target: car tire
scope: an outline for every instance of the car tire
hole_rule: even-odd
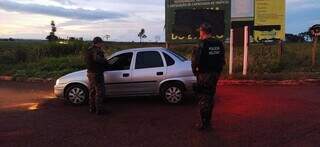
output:
[[[87,87],[84,86],[80,84],[74,84],[69,86],[68,86],[65,93],[65,97],[68,101],[70,103],[74,105],[82,105],[88,102],[89,93]]]
[[[161,89],[160,94],[162,98],[166,103],[173,104],[181,104],[184,99],[184,92],[185,90],[183,85],[178,83],[171,83],[164,85]]]

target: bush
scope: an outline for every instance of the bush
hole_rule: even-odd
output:
[[[7,74],[9,74],[18,77],[31,77],[52,78],[56,78],[68,73],[79,70],[85,69],[85,65],[83,60],[82,57],[78,56],[66,56],[68,57],[53,58],[55,57],[45,58],[42,59],[37,62],[23,63],[16,64],[13,66],[5,66],[4,64],[5,71],[0,70],[0,75]]]
[[[17,49],[14,51],[15,61],[19,63],[24,62],[28,61],[27,60],[27,51],[22,49]]]
[[[85,42],[77,40],[73,40],[75,41],[67,41],[65,42],[61,41],[49,42],[48,46],[42,50],[42,53],[44,57],[60,57],[70,55],[76,55],[80,53],[85,50],[88,46]]]
[[[85,50],[89,47],[90,43],[87,42],[74,40],[75,41],[63,42],[32,41],[11,41],[13,42],[0,41],[0,75],[30,76],[41,77],[57,77],[73,71],[84,69],[85,65],[82,56]],[[268,75],[280,73],[290,73],[311,72],[315,73],[320,72],[320,56],[318,51],[318,65],[314,67],[311,66],[311,53],[312,43],[286,43],[283,56],[280,58],[277,53],[278,45],[273,45],[251,44],[249,48],[249,75]],[[164,44],[148,43],[141,44],[137,43],[121,43],[107,42],[105,51],[109,55],[117,51],[130,48],[135,48],[155,46],[164,46]],[[234,73],[241,75],[242,71],[243,55],[243,49],[238,47],[234,48]],[[194,49],[198,45],[172,45],[170,49],[174,50],[190,59],[193,47]],[[225,66],[224,73],[228,73],[229,52],[228,45],[226,45],[226,59],[227,65]]]
[[[7,51],[3,51],[0,55],[0,65],[3,64],[15,64],[16,62],[16,60],[14,56],[11,52]]]

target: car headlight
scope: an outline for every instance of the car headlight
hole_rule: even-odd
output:
[[[63,78],[60,78],[56,80],[56,85],[63,85],[67,83],[67,80]]]
[[[57,86],[60,82],[59,78],[57,81],[56,79],[56,84]]]

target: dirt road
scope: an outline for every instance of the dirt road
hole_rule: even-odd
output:
[[[197,119],[197,112],[196,101],[188,99],[183,105],[172,105],[164,104],[159,98],[133,98],[111,99],[104,106],[113,112],[108,115],[101,116],[91,115],[87,110],[87,106],[75,107],[53,97],[52,93],[53,89],[53,83],[31,83],[0,81],[0,147],[15,146],[27,147],[60,146],[125,147],[202,147],[225,146],[294,146],[315,147],[320,145],[320,85],[282,86],[227,86],[219,87],[213,122],[214,128],[213,132],[200,133],[192,128]]]

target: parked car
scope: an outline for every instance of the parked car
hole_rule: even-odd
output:
[[[149,96],[160,96],[167,102],[173,104],[181,103],[187,94],[191,94],[193,90],[193,86],[196,82],[196,78],[192,72],[191,61],[189,61],[184,57],[170,50],[157,47],[159,48],[144,48],[130,49],[117,52],[111,56],[108,60],[110,67],[107,71],[104,72],[106,93],[107,98],[108,97]],[[54,92],[57,97],[65,99],[76,105],[85,104],[88,100],[89,95],[88,90],[87,70],[82,70],[77,72],[71,73],[60,78],[56,81],[56,85],[54,87]]]

